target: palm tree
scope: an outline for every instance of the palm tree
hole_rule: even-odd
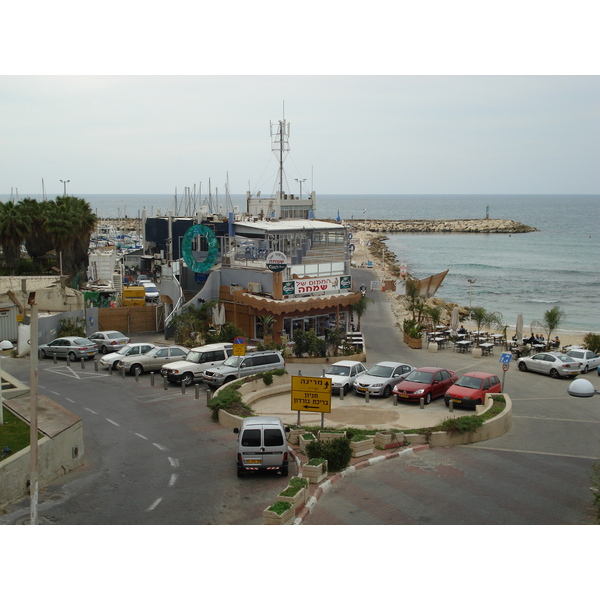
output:
[[[493,327],[498,330],[502,328],[503,324],[503,318],[501,312],[488,312],[484,307],[474,307],[472,310],[472,319],[476,322],[478,332],[484,327]],[[476,346],[480,345],[478,338],[476,341]]]
[[[404,302],[407,309],[412,312],[413,321],[420,325],[422,319],[422,315],[425,305],[424,301],[419,292],[419,287],[415,279],[410,278],[406,281]]]
[[[44,256],[54,249],[52,239],[46,229],[46,218],[50,203],[46,201],[39,202],[35,199],[25,197],[19,203],[19,208],[31,219],[31,227],[30,231],[25,237],[25,246],[29,255],[35,262],[39,264]]]
[[[19,268],[21,255],[20,247],[31,228],[31,220],[12,200],[4,204],[0,203],[0,244],[2,247],[6,264],[13,274]]]
[[[351,305],[351,310],[357,315],[358,319],[358,331],[361,331],[361,318],[366,312],[369,303],[373,301],[372,299],[366,296],[362,296],[357,302]]]
[[[545,311],[542,322],[535,321],[531,324],[542,327],[547,334],[547,342],[548,344],[551,340],[552,333],[557,330],[562,323],[566,318],[566,314],[563,309],[555,305],[552,309]]]

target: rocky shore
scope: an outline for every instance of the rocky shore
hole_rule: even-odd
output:
[[[518,233],[525,233],[539,231],[535,228],[509,219],[470,219],[450,220],[438,219],[436,220],[359,220],[347,221],[347,223],[357,229],[361,229],[376,233],[389,233],[393,232],[412,233],[503,233],[507,234]]]

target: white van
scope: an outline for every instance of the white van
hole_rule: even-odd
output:
[[[237,474],[240,478],[247,472],[251,471],[268,470],[278,471],[282,476],[288,476],[288,447],[286,433],[290,431],[290,427],[284,426],[280,418],[258,416],[243,419],[241,428],[233,428],[233,432],[238,434],[236,457]]]
[[[219,366],[229,357],[233,355],[233,345],[230,343],[218,343],[192,348],[184,360],[166,364],[161,369],[161,375],[167,378],[169,382],[176,383],[183,383],[187,386],[192,385],[196,379],[202,380],[205,369],[211,367]]]
[[[157,303],[159,300],[160,294],[155,284],[151,282],[142,282],[145,292],[145,298],[146,302]]]

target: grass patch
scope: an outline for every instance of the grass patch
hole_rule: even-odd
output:
[[[293,497],[302,489],[308,487],[308,481],[306,478],[296,477],[292,477],[290,480],[289,485],[278,495],[288,497]]]
[[[4,423],[0,428],[0,455],[6,446],[10,449],[10,454],[0,458],[2,460],[30,445],[30,428],[29,424],[24,422],[3,406],[3,417]],[[38,439],[44,436],[38,433]]]
[[[287,501],[278,501],[267,509],[279,515],[283,514],[285,512],[291,508],[291,503]]]

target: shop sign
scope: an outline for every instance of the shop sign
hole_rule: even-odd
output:
[[[338,293],[342,290],[351,289],[351,276],[346,276],[342,277],[329,277],[319,278],[299,279],[283,282],[283,296],[321,293],[319,294],[330,293]]]
[[[287,266],[287,257],[284,253],[277,251],[273,251],[267,255],[266,260],[266,264],[267,268],[273,272],[280,272],[284,270]]]

